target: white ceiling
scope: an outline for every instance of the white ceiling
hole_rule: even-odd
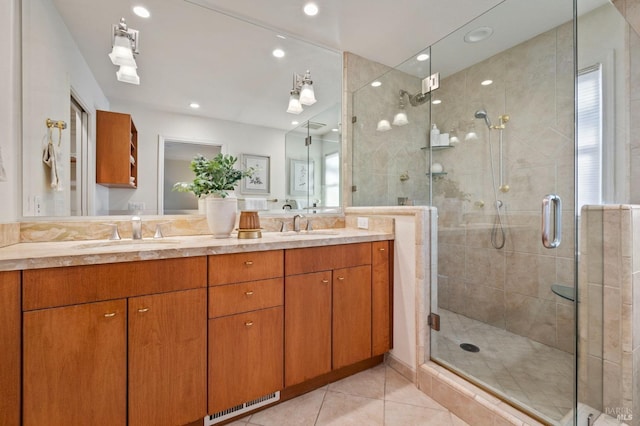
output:
[[[155,109],[210,117],[283,129],[293,129],[292,120],[307,120],[341,101],[341,51],[348,51],[393,67],[500,3],[502,0],[315,0],[321,10],[316,17],[307,17],[301,12],[305,0],[53,0],[105,94],[112,101],[136,103]],[[115,77],[116,69],[107,56],[111,49],[110,29],[123,16],[130,27],[140,31],[140,53],[136,58],[141,82],[139,86],[118,82]],[[557,11],[557,0],[509,0],[505,3],[519,4],[529,8],[525,27],[519,20],[496,18],[491,25],[508,24],[498,39],[514,44],[538,33],[539,24],[548,28],[568,20]],[[285,112],[293,73],[303,73],[310,68],[318,102],[298,117]],[[132,7],[139,4],[149,7],[152,17],[145,19],[133,15]],[[270,54],[278,46],[286,51],[285,58],[277,59]],[[450,55],[454,58],[464,59],[474,55],[471,51],[462,55]],[[187,106],[194,101],[202,105],[196,112]]]

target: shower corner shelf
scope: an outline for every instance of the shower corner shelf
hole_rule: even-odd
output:
[[[422,150],[428,150],[430,149],[435,151],[436,150],[443,150],[451,148],[454,148],[454,145],[448,145],[446,146],[432,146],[434,147],[429,146],[425,146],[420,148]]]

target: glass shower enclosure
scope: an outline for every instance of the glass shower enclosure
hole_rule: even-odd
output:
[[[440,330],[429,329],[427,362],[435,362],[546,424],[568,425],[599,421],[633,424],[633,407],[640,409],[640,341],[631,337],[638,326],[631,317],[637,292],[632,292],[634,272],[640,258],[631,242],[636,215],[640,189],[632,178],[640,168],[640,143],[633,136],[640,116],[638,79],[640,64],[640,38],[630,16],[639,16],[629,3],[600,0],[505,1],[393,69],[370,63],[367,70],[380,67],[379,75],[353,92],[352,177],[354,206],[427,205],[437,208],[437,238],[431,254],[437,272],[431,271],[430,312],[440,316]]]

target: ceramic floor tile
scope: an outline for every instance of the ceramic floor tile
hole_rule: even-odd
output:
[[[249,425],[272,426],[299,426],[314,425],[323,402],[326,391],[323,389],[318,389],[257,413],[252,415],[249,420]]]
[[[381,364],[377,366],[341,380],[330,384],[328,388],[330,391],[337,392],[374,399],[384,399],[385,385],[386,365]]]
[[[452,425],[462,426],[467,424],[458,419],[456,424],[448,411],[399,403],[391,401],[385,401],[385,417],[384,426],[454,426]]]
[[[385,392],[385,400],[428,408],[437,410],[446,411],[444,407],[421,391],[411,382],[391,368],[387,368]]]
[[[372,399],[346,394],[329,391],[326,392],[325,398],[316,423],[317,426],[380,426],[384,426],[384,401],[379,399]]]

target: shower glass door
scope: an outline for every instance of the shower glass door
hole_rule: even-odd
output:
[[[576,328],[575,284],[576,280],[575,231],[576,226],[574,173],[576,156],[574,140],[574,6],[572,0],[543,1],[507,0],[431,47],[431,69],[440,73],[440,87],[432,93],[429,146],[431,204],[438,208],[437,261],[437,280],[431,284],[431,310],[440,316],[440,331],[430,330],[431,359],[549,424],[571,424],[575,402]]]

